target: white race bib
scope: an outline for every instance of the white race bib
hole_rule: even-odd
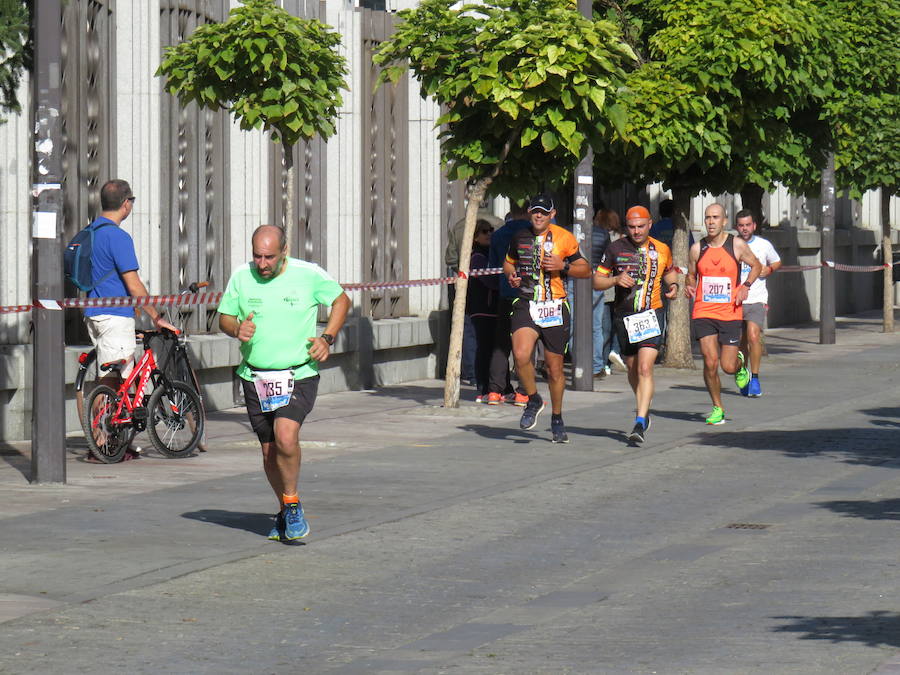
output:
[[[710,303],[722,304],[732,302],[732,279],[729,277],[704,277],[702,279],[702,301]]]
[[[539,328],[544,328],[563,325],[563,301],[561,299],[540,302],[530,301],[529,307],[532,320]]]
[[[278,371],[253,371],[254,383],[259,400],[261,411],[267,413],[289,404],[294,386],[294,371],[290,369]]]
[[[629,341],[629,343],[634,344],[650,338],[656,337],[660,335],[661,331],[655,310],[651,309],[640,313],[624,317],[624,321]]]

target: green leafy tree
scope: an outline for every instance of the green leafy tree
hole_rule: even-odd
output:
[[[461,245],[460,265],[463,276],[458,282],[454,306],[444,404],[447,408],[458,406],[462,331],[469,261],[478,205],[490,189],[517,199],[567,177],[587,146],[612,133],[611,100],[635,55],[621,40],[616,25],[606,21],[593,21],[580,16],[572,0],[487,0],[481,4],[458,5],[450,0],[424,0],[417,8],[400,12],[402,20],[394,35],[383,44],[374,60],[384,66],[378,82],[397,82],[408,67],[420,83],[423,97],[432,97],[447,111],[440,119],[441,156],[451,179],[465,179],[469,185],[465,228]]]
[[[167,48],[157,74],[166,78],[165,89],[184,105],[194,102],[203,107],[228,110],[245,130],[261,128],[271,133],[273,140],[282,142],[288,173],[288,190],[286,210],[287,235],[290,243],[294,225],[293,202],[293,145],[301,140],[308,140],[317,134],[326,139],[335,133],[334,122],[342,102],[339,89],[347,89],[345,58],[337,52],[341,36],[317,20],[298,18],[277,6],[273,0],[244,0],[242,5],[231,10],[226,22],[202,25],[183,43]]]
[[[688,256],[687,218],[692,197],[702,192],[739,191],[747,182],[769,186],[790,164],[783,156],[795,155],[798,174],[806,170],[799,163],[807,158],[790,122],[825,94],[828,81],[827,62],[820,47],[822,12],[808,0],[631,0],[622,5],[603,0],[595,7],[620,25],[640,57],[641,64],[630,72],[616,102],[625,120],[619,135],[597,149],[596,172],[604,183],[616,186],[628,181],[661,182],[672,191],[676,209],[673,253],[676,264],[686,268]],[[671,305],[665,364],[677,367],[693,367],[687,299],[681,296]],[[781,153],[772,153],[772,147],[783,148]]]
[[[30,67],[31,56],[29,38],[29,25],[30,21],[28,7],[20,0],[0,0],[0,123],[5,122],[2,113],[20,113],[21,109],[17,94],[22,72]]]
[[[893,332],[893,260],[889,214],[890,198],[900,191],[900,35],[900,3],[877,0],[822,0],[833,33],[829,39],[834,87],[824,105],[820,119],[830,133],[830,147],[835,155],[835,180],[837,188],[844,190],[853,198],[858,198],[867,190],[880,189],[883,261],[886,265],[883,281],[883,300],[884,332]]]

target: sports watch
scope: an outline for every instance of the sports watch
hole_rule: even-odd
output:
[[[334,345],[335,338],[332,334],[324,333],[319,336],[330,346]]]

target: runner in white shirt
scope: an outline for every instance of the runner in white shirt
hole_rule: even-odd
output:
[[[758,278],[751,286],[746,300],[743,304],[744,327],[741,344],[741,350],[750,366],[751,378],[746,387],[740,391],[744,396],[757,397],[762,396],[759,374],[762,352],[761,337],[765,322],[768,298],[766,279],[781,267],[780,257],[771,243],[755,234],[757,227],[752,211],[745,209],[736,213],[736,227],[740,236],[748,245],[762,266],[762,271]],[[741,281],[745,280],[750,272],[749,266],[741,263]]]

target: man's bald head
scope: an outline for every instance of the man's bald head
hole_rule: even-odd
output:
[[[252,236],[251,243],[255,247],[259,239],[260,245],[263,239],[267,239],[274,238],[274,244],[280,250],[284,250],[287,244],[285,231],[282,227],[274,225],[264,224],[255,229]]]
[[[724,206],[718,203],[713,203],[706,207],[705,214],[708,215],[716,215],[724,218],[727,214]]]

